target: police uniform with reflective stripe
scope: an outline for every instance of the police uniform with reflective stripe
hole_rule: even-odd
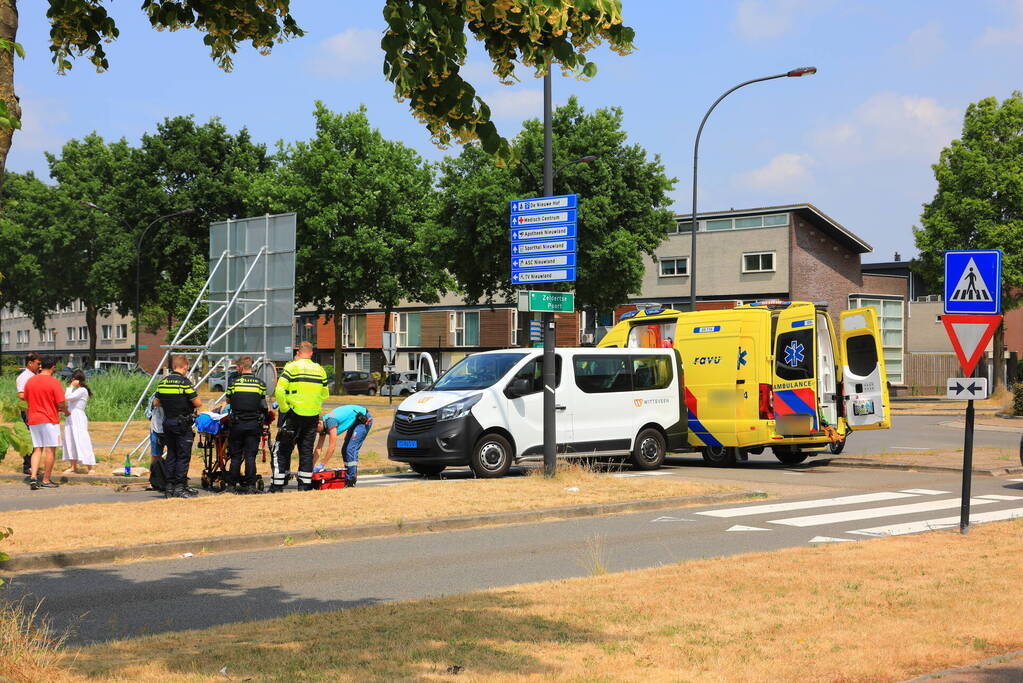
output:
[[[266,399],[266,386],[259,378],[250,373],[244,373],[235,378],[228,386],[226,393],[231,410],[230,430],[228,438],[228,449],[230,460],[230,483],[247,487],[255,485],[256,461],[263,425],[267,410]],[[244,457],[245,475],[241,480],[241,465]]]
[[[188,484],[188,473],[194,436],[192,427],[194,411],[193,402],[197,395],[191,382],[180,373],[172,372],[161,380],[156,389],[156,395],[164,412],[164,420],[163,424],[166,453],[164,464],[168,489],[183,487]]]
[[[324,399],[328,396],[326,373],[322,367],[310,359],[296,359],[285,366],[277,383],[275,394],[281,413],[276,445],[273,454],[273,466],[272,485],[281,487],[286,483],[291,461],[291,453],[297,443],[299,454],[299,469],[297,477],[300,488],[311,487],[314,444],[317,424]]]

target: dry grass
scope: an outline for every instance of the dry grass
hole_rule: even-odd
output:
[[[226,680],[216,673],[226,666],[230,680],[364,681],[369,680],[450,680],[449,667],[463,667],[460,678],[476,681],[566,680],[571,681],[892,681],[966,664],[1023,647],[1023,622],[1016,607],[1023,599],[1019,571],[1023,548],[1023,523],[1017,521],[979,526],[966,536],[946,532],[682,563],[676,566],[514,587],[486,592],[231,625],[109,643],[77,651],[74,671],[93,680],[187,681]]]
[[[380,523],[398,523],[411,520],[516,510],[531,510],[579,504],[602,503],[693,495],[736,490],[732,487],[691,482],[665,477],[619,479],[603,476],[577,468],[563,468],[555,479],[533,476],[492,480],[469,480],[444,483],[421,482],[384,487],[370,487],[320,491],[280,496],[213,496],[190,500],[172,499],[141,502],[65,506],[48,509],[4,512],[4,523],[17,533],[5,542],[10,554],[44,551],[76,550],[85,548],[190,539],[226,535]],[[76,526],[73,534],[63,533],[68,519],[89,520]],[[174,524],[155,525],[151,522],[156,518],[174,519]]]
[[[862,459],[910,465],[921,465],[955,467],[961,468],[963,463],[963,448],[955,449],[933,449],[921,451],[887,451],[859,456],[838,456],[849,460]],[[973,451],[973,468],[978,469],[1001,467],[1014,464],[1019,462],[1019,456],[1017,451],[990,447],[975,447]]]
[[[57,668],[63,660],[62,649],[66,634],[59,634],[51,629],[48,622],[38,614],[39,606],[29,609],[24,600],[9,601],[0,596],[0,681],[33,683],[44,680],[61,680],[62,675]]]

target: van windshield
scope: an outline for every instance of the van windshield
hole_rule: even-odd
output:
[[[476,390],[488,388],[504,377],[511,368],[528,354],[522,353],[494,353],[492,354],[479,354],[466,357],[450,368],[435,384],[431,389],[439,391]]]

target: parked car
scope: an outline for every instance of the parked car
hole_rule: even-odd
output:
[[[405,396],[417,392],[418,374],[415,372],[397,372],[390,374],[383,386],[380,387],[380,395]]]
[[[234,381],[240,374],[235,370],[231,370],[228,374],[226,381],[223,371],[211,374],[207,381],[210,391],[215,392],[219,391],[221,392],[225,391],[229,382]]]
[[[342,376],[342,381],[345,393],[350,394],[364,394],[372,396],[377,394],[378,388],[377,382],[373,377],[371,373],[364,371],[345,371]]]

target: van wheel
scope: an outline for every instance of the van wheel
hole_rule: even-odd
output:
[[[836,442],[831,442],[828,444],[828,448],[831,454],[836,455],[840,454],[844,449],[848,436],[846,435],[840,440]]]
[[[666,444],[663,436],[657,429],[648,428],[641,431],[637,436],[631,459],[634,469],[641,470],[652,470],[660,468],[664,462],[666,451]]]
[[[409,466],[415,473],[425,476],[434,476],[440,474],[445,469],[445,465],[421,463],[410,463]]]
[[[505,476],[511,467],[512,461],[512,449],[509,441],[499,434],[487,434],[480,438],[473,449],[470,459],[470,467],[478,478],[495,478]]]
[[[739,449],[736,447],[714,446],[705,446],[702,450],[703,459],[712,466],[717,467],[729,467],[734,466],[739,458]]]
[[[809,456],[801,451],[798,446],[779,446],[772,448],[774,455],[780,462],[786,465],[796,465],[805,461]]]

